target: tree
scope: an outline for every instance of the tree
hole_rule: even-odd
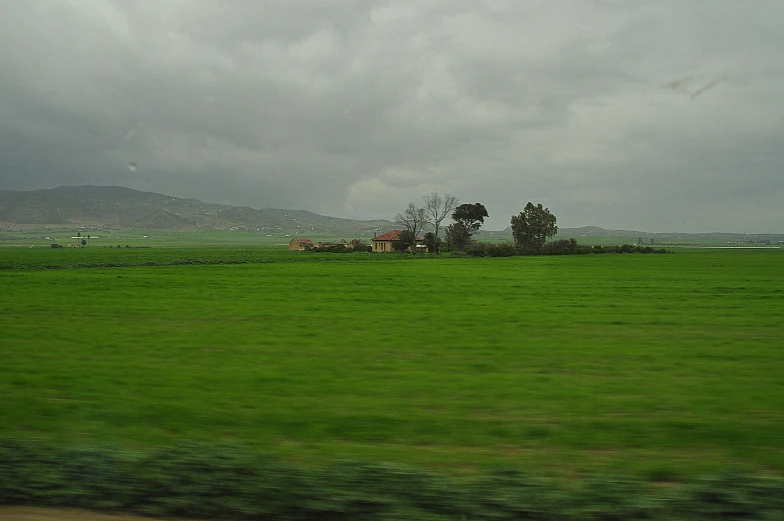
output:
[[[465,225],[461,222],[458,221],[446,227],[446,237],[449,247],[461,251],[465,250],[470,243],[471,239],[471,233]]]
[[[396,220],[405,230],[410,231],[412,235],[416,238],[423,228],[425,224],[425,212],[424,208],[417,207],[414,203],[410,203],[403,213],[396,215]]]
[[[393,246],[395,250],[402,251],[406,251],[410,247],[413,253],[415,253],[416,243],[416,235],[410,230],[406,229],[401,231],[397,240],[393,242]]]
[[[450,194],[446,194],[442,197],[439,193],[434,192],[423,197],[426,222],[432,226],[434,230],[435,237],[438,238],[440,229],[441,222],[453,212],[457,205],[458,199]]]
[[[448,245],[460,251],[464,250],[470,244],[472,235],[480,228],[488,214],[486,209],[481,203],[467,204],[458,205],[454,210],[451,217],[455,222],[446,228]]]
[[[516,216],[512,216],[511,221],[511,225],[514,239],[516,244],[523,247],[540,249],[548,239],[557,233],[556,216],[550,213],[549,208],[543,208],[541,204],[534,206],[532,202],[528,202],[523,212]]]
[[[484,218],[489,216],[483,204],[478,203],[472,204],[462,204],[456,207],[452,214],[452,218],[456,223],[460,223],[471,235],[478,230],[484,222]]]
[[[427,232],[424,236],[424,243],[430,253],[439,253],[440,249],[440,240],[434,232]]]

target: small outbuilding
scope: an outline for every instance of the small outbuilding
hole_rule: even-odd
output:
[[[306,238],[292,238],[289,244],[289,251],[305,251],[315,247],[310,239]]]

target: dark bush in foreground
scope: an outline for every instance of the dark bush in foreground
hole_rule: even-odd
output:
[[[147,452],[134,452],[115,447],[57,448],[29,441],[0,440],[0,504],[79,507],[87,509],[132,512],[148,515],[205,518],[271,520],[457,519],[496,520],[757,519],[781,519],[784,515],[784,480],[780,477],[731,474],[709,477],[685,484],[660,487],[632,478],[594,476],[567,487],[553,481],[532,477],[517,470],[496,470],[472,478],[449,478],[408,467],[384,464],[343,463],[323,468],[297,467],[235,447],[191,443]]]

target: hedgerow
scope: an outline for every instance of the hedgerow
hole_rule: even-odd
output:
[[[669,253],[666,249],[656,249],[649,246],[638,246],[626,244],[622,245],[596,245],[592,246],[584,245],[579,245],[575,239],[565,239],[546,243],[542,247],[514,245],[509,243],[499,244],[477,243],[466,251],[467,255],[478,257],[501,257],[535,255],[577,255],[600,254],[627,254],[631,253],[650,254],[656,254]]]
[[[0,504],[70,507],[158,516],[185,516],[194,518],[302,520],[418,519],[527,520],[728,519],[784,519],[784,481],[781,477],[730,473],[665,487],[631,478],[587,476],[576,484],[565,484],[531,476],[515,469],[498,469],[473,477],[451,478],[413,468],[388,464],[340,463],[325,467],[301,467],[237,447],[190,442],[150,451],[134,451],[114,446],[65,448],[27,440],[1,439],[0,444]]]

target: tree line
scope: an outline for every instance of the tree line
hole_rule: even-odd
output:
[[[409,248],[414,253],[419,233],[429,227],[422,240],[430,252],[439,254],[444,241],[449,250],[460,251],[472,256],[559,255],[571,255],[613,253],[667,253],[667,250],[637,245],[592,246],[578,245],[575,239],[549,241],[558,231],[556,216],[540,203],[536,204],[529,201],[519,214],[511,216],[510,220],[514,244],[493,244],[479,243],[473,239],[488,216],[485,206],[480,203],[459,204],[457,197],[447,194],[432,193],[423,197],[423,206],[418,206],[412,203],[395,218],[403,229],[395,247],[403,252]],[[443,222],[449,216],[453,222],[444,228],[445,236],[443,241],[439,233]]]
[[[403,212],[396,215],[396,220],[403,228],[396,246],[398,250],[415,249],[419,234],[428,227],[431,229],[421,238],[430,252],[439,254],[444,241],[450,250],[464,251],[473,244],[473,239],[489,215],[485,206],[480,203],[468,203],[460,204],[455,195],[434,193],[423,196],[421,207],[411,201]],[[515,244],[519,247],[530,250],[541,249],[549,238],[557,233],[556,216],[540,204],[528,203],[521,213],[510,218]],[[443,221],[450,216],[453,222],[444,228],[445,235],[443,242],[440,235]]]

